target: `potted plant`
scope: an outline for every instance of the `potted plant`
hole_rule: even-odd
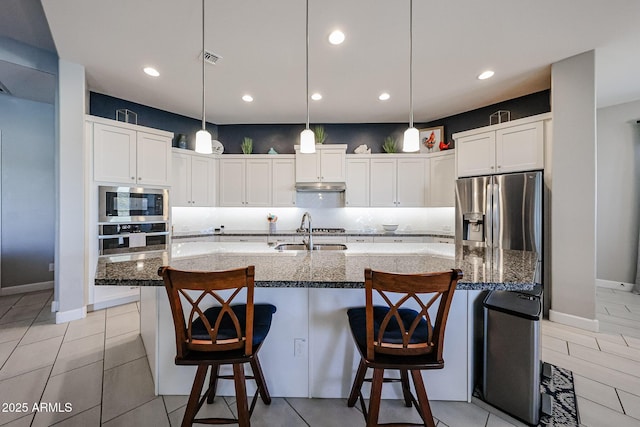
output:
[[[384,141],[383,145],[382,146],[383,151],[387,153],[395,153],[399,150],[398,149],[397,143],[395,138],[391,136],[387,136]]]
[[[327,135],[323,126],[315,126],[314,131],[315,139],[315,143],[318,144],[323,144],[326,139]]]
[[[241,147],[243,154],[251,154],[252,152],[253,146],[253,142],[252,138],[246,137],[244,137]]]

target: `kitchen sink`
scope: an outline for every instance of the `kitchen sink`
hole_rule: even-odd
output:
[[[313,250],[323,251],[332,250],[346,250],[347,246],[343,244],[313,244]],[[280,244],[276,246],[275,245],[275,249],[279,251],[300,250],[307,250],[307,247],[303,244]]]

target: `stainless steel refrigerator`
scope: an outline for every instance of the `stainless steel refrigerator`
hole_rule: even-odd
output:
[[[509,174],[458,179],[456,183],[456,243],[472,246],[505,249],[536,251],[542,260],[542,172],[525,172]]]

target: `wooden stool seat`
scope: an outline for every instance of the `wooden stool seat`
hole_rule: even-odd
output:
[[[401,381],[404,400],[407,407],[414,405],[424,424],[396,423],[392,425],[420,425],[435,427],[422,376],[421,370],[445,368],[442,356],[445,326],[456,285],[463,273],[459,270],[411,275],[387,273],[365,269],[365,288],[366,306],[348,309],[349,325],[361,358],[348,401],[348,406],[353,407],[359,398],[367,427],[378,426],[382,386],[383,382]],[[372,383],[368,409],[361,391],[364,381]],[[384,371],[391,369],[400,371],[400,378],[384,378]],[[438,301],[435,321],[431,321],[429,309]],[[373,305],[374,292],[381,298],[385,305]],[[410,390],[409,373],[413,382],[417,399]],[[368,367],[374,370],[372,379],[365,378]],[[409,303],[419,310],[402,306]]]
[[[270,329],[272,317],[277,308],[270,304],[253,304],[254,282],[254,266],[225,271],[205,272],[193,272],[176,270],[169,267],[161,267],[157,273],[163,277],[168,295],[174,321],[177,353],[176,351],[175,365],[194,365],[198,367],[181,426],[186,427],[197,423],[214,424],[227,424],[236,423],[243,427],[250,427],[250,418],[259,394],[265,404],[270,404],[271,400],[257,354]],[[204,401],[212,403],[215,397],[218,379],[229,379],[234,381],[236,395],[237,419],[219,418],[195,418]],[[256,379],[257,390],[248,406],[245,379]],[[219,375],[220,365],[233,365],[233,375]],[[208,390],[201,396],[205,379],[209,368],[211,372]],[[241,292],[246,289],[246,303],[233,303]],[[245,376],[244,363],[250,363],[254,376]],[[224,298],[221,291],[227,291]]]

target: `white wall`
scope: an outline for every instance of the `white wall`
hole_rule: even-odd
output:
[[[598,138],[597,167],[598,172],[597,185],[597,279],[633,284],[636,276],[636,262],[638,258],[638,236],[640,220],[640,125],[636,123],[640,118],[640,100],[597,110],[597,134]]]
[[[85,237],[86,211],[87,207],[86,187],[89,180],[85,171],[88,161],[84,147],[85,81],[85,72],[83,66],[61,59],[59,63],[58,134],[58,168],[57,197],[56,264],[55,285],[58,310],[56,317],[57,323],[77,319],[86,316],[86,258],[87,251]]]
[[[552,109],[554,117],[553,130],[553,175],[551,187],[552,208],[551,215],[551,272],[553,279],[550,320],[590,329],[598,329],[595,317],[596,213],[596,120],[595,97],[595,51],[590,51],[552,64]]]
[[[366,231],[373,229],[382,229],[381,224],[394,223],[399,224],[399,230],[427,231],[444,234],[454,234],[454,208],[293,208],[172,208],[172,222],[175,232],[198,231],[211,231],[221,225],[225,226],[226,231],[242,231],[247,230],[268,231],[267,214],[272,213],[278,216],[277,227],[279,231],[294,230],[300,226],[301,217],[305,211],[309,211],[313,219],[313,227],[342,227],[348,230]]]

